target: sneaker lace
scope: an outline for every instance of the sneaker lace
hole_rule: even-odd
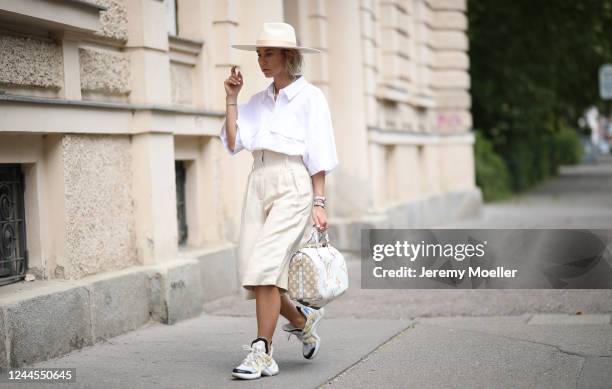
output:
[[[259,369],[263,366],[265,362],[264,363],[265,352],[260,351],[256,349],[249,345],[243,345],[242,348],[249,352],[242,363],[246,365],[255,368]]]
[[[312,343],[316,342],[316,338],[314,337],[312,333],[313,321],[312,317],[309,315],[306,323],[303,329],[302,330],[302,334],[301,339],[303,343]]]
[[[299,332],[295,331],[291,332],[289,332],[287,340],[288,339],[289,341],[292,335],[293,335],[303,343],[312,343],[316,342],[316,337],[315,339],[313,335],[312,337],[312,333],[310,330],[311,326],[306,326]]]
[[[302,339],[301,339],[303,343],[308,343],[308,344],[316,342],[316,338],[309,332],[303,332]]]
[[[288,335],[288,341],[290,340],[291,336],[294,336],[301,341],[302,339],[302,333],[300,332],[289,332]]]

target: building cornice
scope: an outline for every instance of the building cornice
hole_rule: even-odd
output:
[[[102,102],[33,97],[4,94],[0,94],[0,115],[3,119],[0,125],[0,132],[59,133],[114,134],[135,134],[149,132],[201,136],[218,136],[221,122],[225,116],[224,112],[169,105]]]
[[[436,145],[459,144],[466,144],[470,145],[474,143],[475,137],[473,131],[456,133],[439,133],[427,132],[429,133],[400,130],[387,130],[375,127],[368,127],[368,138],[371,143],[375,143],[383,145]]]
[[[100,13],[108,8],[93,3],[81,0],[0,0],[0,21],[5,21],[21,25],[39,28],[52,32],[77,32],[93,34],[101,28]]]

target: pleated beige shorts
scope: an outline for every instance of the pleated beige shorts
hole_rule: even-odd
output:
[[[313,191],[311,178],[300,156],[291,156],[268,150],[256,150],[252,152],[254,159],[252,169],[248,177],[247,185],[242,207],[241,226],[238,247],[239,273],[242,297],[247,300],[256,298],[252,286],[263,285],[276,285],[282,294],[287,293],[289,262],[292,254],[304,240],[308,240],[307,234],[312,226],[312,207]]]

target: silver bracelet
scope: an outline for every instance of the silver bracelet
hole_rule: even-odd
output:
[[[324,208],[326,208],[326,201],[320,198],[315,198],[313,201],[313,206],[320,206]]]

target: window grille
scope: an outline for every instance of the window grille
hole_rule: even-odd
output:
[[[24,200],[24,183],[23,176],[20,165],[8,164],[0,164],[0,285],[16,282],[24,278],[27,267],[26,232],[25,223]]]
[[[178,241],[179,245],[184,245],[186,242],[188,234],[188,228],[186,220],[186,200],[185,188],[186,176],[185,163],[182,161],[176,161],[175,164],[176,188],[178,232]]]

